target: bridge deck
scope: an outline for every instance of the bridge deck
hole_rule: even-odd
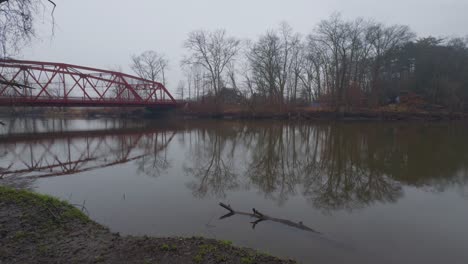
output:
[[[170,100],[149,101],[123,100],[107,98],[103,99],[99,99],[91,100],[84,98],[46,98],[48,97],[40,98],[22,98],[4,97],[0,97],[0,106],[13,106],[56,107],[154,107],[175,108],[178,103]]]

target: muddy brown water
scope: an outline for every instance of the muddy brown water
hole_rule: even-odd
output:
[[[183,122],[97,119],[92,120],[30,119],[7,119],[0,131],[0,184],[19,186],[61,198],[75,204],[84,204],[91,218],[117,232],[134,235],[175,236],[201,236],[233,241],[235,245],[251,247],[274,255],[293,258],[306,263],[468,263],[468,125],[462,122],[416,123],[339,122],[297,123],[278,121],[189,121]],[[254,220],[242,214],[219,220],[228,211],[219,206],[219,202],[230,204],[234,210],[249,212],[254,208],[269,216],[305,225],[322,233],[318,234],[280,222],[264,221],[251,228]]]

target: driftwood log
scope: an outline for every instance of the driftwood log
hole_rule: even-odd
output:
[[[296,228],[302,230],[319,234],[321,234],[321,233],[313,229],[306,226],[301,222],[297,222],[297,223],[289,220],[272,217],[264,214],[260,212],[254,208],[252,209],[252,213],[237,211],[233,210],[231,206],[220,202],[219,205],[229,211],[229,213],[220,217],[220,219],[223,219],[228,218],[234,215],[241,215],[248,216],[254,218],[258,219],[257,220],[253,222],[251,222],[253,230],[255,228],[258,223],[265,221],[271,221],[279,223]]]

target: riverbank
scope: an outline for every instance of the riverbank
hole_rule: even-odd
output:
[[[299,110],[283,111],[259,111],[255,112],[249,111],[219,111],[215,112],[205,111],[182,111],[179,115],[189,119],[209,118],[218,119],[250,119],[254,120],[259,119],[301,120],[327,120],[372,121],[430,121],[453,120],[460,120],[468,118],[468,114],[457,112],[415,112],[387,111],[367,110],[357,111],[339,112],[322,110],[318,111]]]
[[[265,263],[296,263],[291,260],[283,260],[257,252],[251,249],[233,247],[229,241],[219,241],[197,237],[187,238],[164,238],[121,236],[94,222],[74,206],[51,197],[22,190],[18,191],[10,188],[0,186],[0,259],[0,263],[147,263],[238,263],[242,264]]]
[[[247,109],[242,106],[202,106],[198,105],[190,105],[169,111],[160,112],[142,108],[125,108],[81,109],[75,108],[62,111],[55,110],[27,111],[11,113],[0,112],[0,116],[5,118],[12,117],[60,118],[114,118],[137,119],[146,119],[166,117],[172,119],[238,119],[257,120],[261,119],[282,120],[330,120],[353,121],[427,121],[462,120],[468,118],[468,113],[460,112],[453,112],[446,110],[424,110],[405,107],[393,107],[389,106],[373,109],[369,108],[365,108],[343,111],[337,111],[329,109],[319,109],[308,107],[291,107],[285,106],[284,110],[276,107],[258,107],[254,109]]]

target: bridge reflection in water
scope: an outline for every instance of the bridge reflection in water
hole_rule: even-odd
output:
[[[27,125],[23,124],[13,128],[18,123],[13,123],[6,129],[17,133],[0,136],[0,178],[5,179],[12,178],[33,179],[75,174],[134,161],[138,161],[139,170],[149,174],[156,174],[167,165],[165,158],[165,152],[168,145],[174,138],[176,131],[157,127],[108,129],[100,129],[88,131],[66,131],[67,124],[65,120],[57,131],[40,133],[18,133],[18,128],[33,127],[40,130],[37,125],[31,125],[32,120]]]

